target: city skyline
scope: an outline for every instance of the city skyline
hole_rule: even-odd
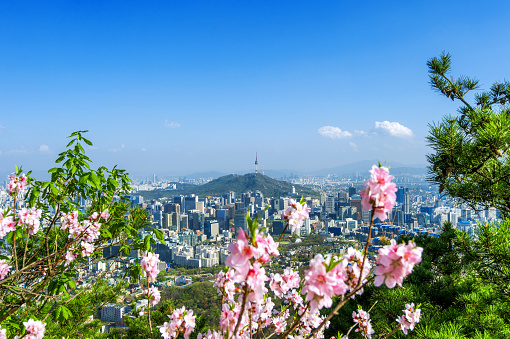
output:
[[[4,3],[0,5],[0,42],[7,52],[1,54],[0,111],[0,173],[11,173],[16,165],[37,172],[52,168],[58,153],[64,150],[68,135],[75,130],[90,130],[87,136],[95,145],[85,149],[96,166],[118,166],[139,177],[152,173],[160,175],[182,175],[212,171],[230,173],[251,170],[257,153],[259,170],[289,170],[310,172],[370,159],[410,165],[426,165],[425,154],[432,152],[426,145],[428,126],[448,114],[454,115],[459,105],[440,96],[429,87],[426,61],[444,51],[451,53],[453,61],[453,76],[468,75],[480,79],[482,91],[495,81],[504,80],[510,73],[506,60],[510,47],[499,40],[509,32],[505,18],[510,5],[501,1],[489,2],[493,6],[479,7],[476,2],[363,4],[324,1],[321,6],[307,2],[210,3],[206,2],[147,4],[93,2],[86,3]],[[474,44],[482,40],[490,49]]]

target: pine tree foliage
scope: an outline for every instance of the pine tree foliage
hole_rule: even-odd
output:
[[[453,101],[457,100],[461,103],[457,116],[447,116],[440,122],[431,124],[428,141],[434,152],[427,156],[429,163],[429,180],[439,185],[440,190],[475,209],[496,207],[506,214],[510,214],[510,163],[508,157],[510,145],[510,81],[494,83],[489,91],[474,94],[474,105],[468,102],[467,94],[480,88],[478,80],[465,76],[455,78],[451,77],[451,55],[443,53],[439,57],[428,60],[431,87]]]

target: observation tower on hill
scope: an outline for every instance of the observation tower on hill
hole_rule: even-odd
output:
[[[256,152],[255,167],[255,172],[257,175],[258,171],[258,155]]]

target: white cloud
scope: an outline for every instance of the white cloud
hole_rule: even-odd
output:
[[[121,144],[120,147],[111,148],[106,151],[113,152],[118,152],[123,151],[121,150],[125,148],[125,145],[123,144]]]
[[[342,131],[340,128],[331,126],[324,126],[320,128],[319,127],[318,132],[319,134],[325,137],[333,139],[341,139],[351,137],[352,135],[350,132],[346,131]]]
[[[358,151],[358,147],[355,143],[351,142],[349,142],[349,144],[353,149],[354,151]]]
[[[142,153],[143,152],[146,152],[146,148],[141,148]]]
[[[387,133],[392,136],[399,137],[410,137],[414,136],[412,130],[407,127],[404,126],[397,122],[392,122],[386,121],[380,122],[376,121],[375,124],[375,129],[381,129],[385,131]]]
[[[9,150],[7,153],[8,155],[17,154],[23,154],[27,153],[27,150],[23,147],[25,146],[21,146],[21,148]]]
[[[40,144],[39,151],[42,152],[48,152],[49,150],[49,146],[48,146],[44,144],[42,144],[41,146]]]
[[[165,120],[165,124],[164,127],[167,128],[179,128],[181,127],[180,123],[176,122],[170,122],[167,120]]]

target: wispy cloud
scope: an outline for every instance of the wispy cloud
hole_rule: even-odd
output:
[[[143,152],[146,152],[147,151],[146,148],[141,148],[142,153]]]
[[[122,151],[125,147],[125,145],[123,144],[121,144],[120,147],[117,147],[108,149],[109,152],[118,152]]]
[[[171,122],[167,120],[165,120],[165,122],[164,127],[166,128],[170,128],[174,129],[175,128],[179,128],[181,127],[180,123],[176,122]]]
[[[40,144],[39,151],[42,152],[48,152],[49,150],[49,146],[44,144],[42,144],[41,146]]]
[[[322,136],[333,139],[342,139],[347,138],[352,136],[352,133],[351,133],[347,131],[342,131],[340,128],[332,126],[324,126],[318,129],[318,133]]]
[[[8,151],[7,154],[11,155],[12,154],[24,154],[29,152],[22,146],[20,148],[14,149]]]
[[[358,147],[355,143],[351,142],[349,142],[349,144],[352,148],[354,151],[358,151]]]
[[[375,129],[380,129],[384,131],[386,133],[392,136],[397,137],[410,137],[414,136],[412,130],[407,127],[404,126],[397,122],[392,122],[386,121],[380,122],[376,121],[375,124]]]

